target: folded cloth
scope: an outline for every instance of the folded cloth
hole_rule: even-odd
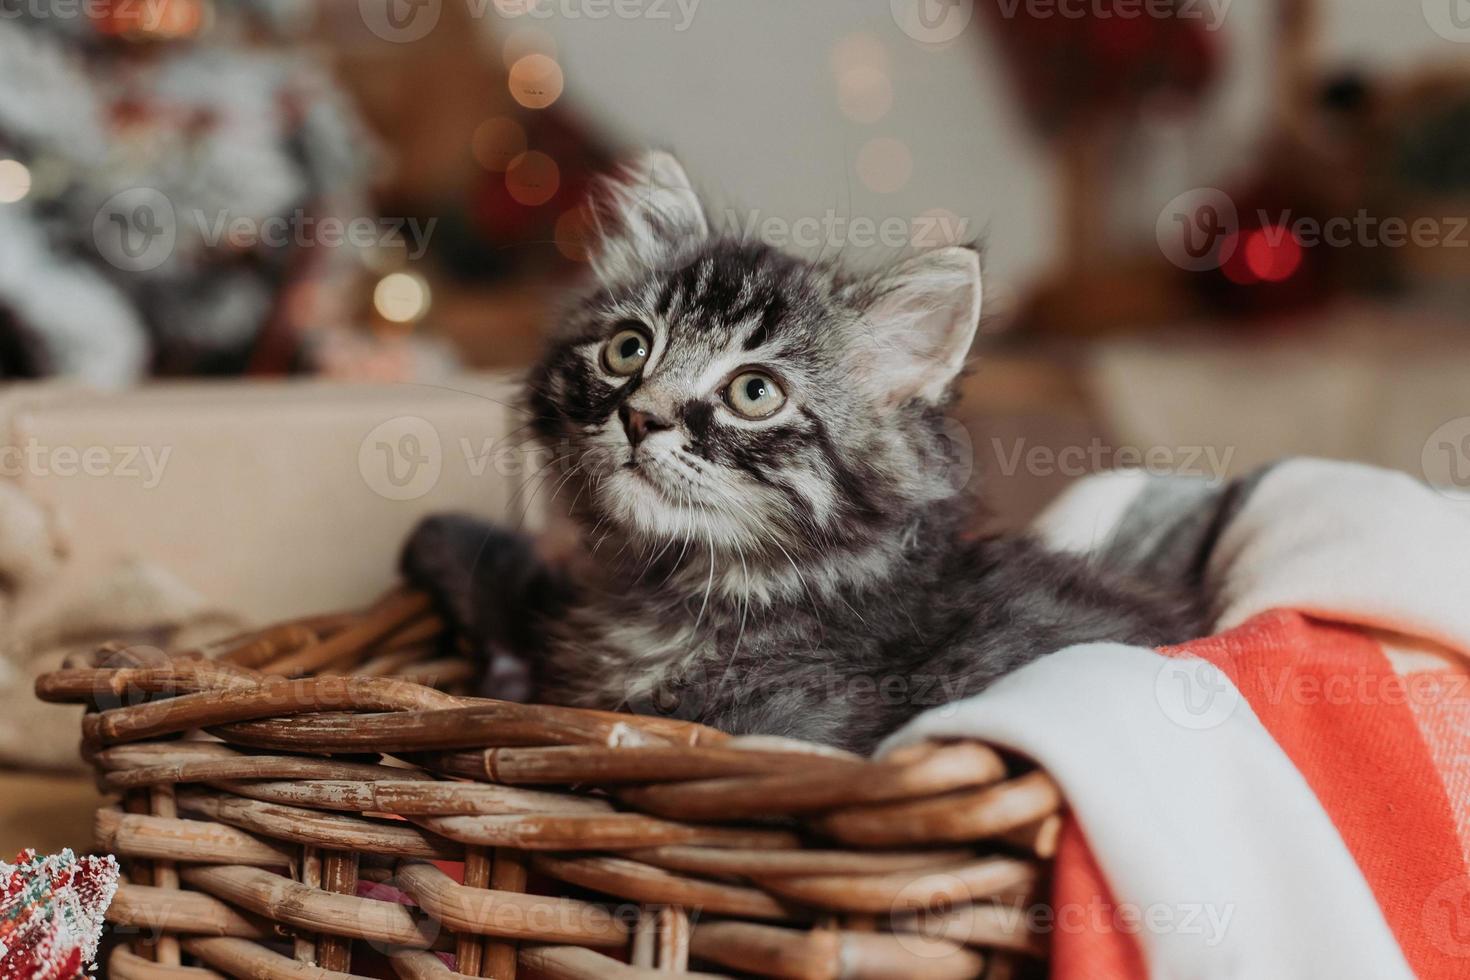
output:
[[[888,740],[885,750],[926,738],[977,736],[1036,758],[1061,785],[1073,813],[1059,847],[1050,913],[1053,976],[1065,980],[1128,978],[1445,978],[1470,976],[1470,607],[1470,522],[1462,506],[1403,476],[1355,464],[1293,459],[1231,485],[1217,486],[1134,473],[1109,474],[1084,481],[1038,521],[1038,532],[1055,546],[1100,555],[1194,583],[1217,601],[1221,634],[1161,652],[1106,643],[1075,646],[1036,661],[974,698],[927,712]]]

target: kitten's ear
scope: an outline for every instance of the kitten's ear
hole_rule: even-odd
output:
[[[591,215],[595,237],[589,257],[595,274],[605,283],[638,273],[665,268],[687,244],[705,239],[710,232],[703,210],[683,168],[673,156],[661,151],[650,151],[598,184],[591,198]]]
[[[884,276],[859,326],[862,348],[857,361],[862,372],[885,406],[892,407],[916,398],[935,404],[943,401],[952,382],[962,369],[978,326],[983,298],[979,255],[972,247],[952,246],[933,250],[908,260]]]

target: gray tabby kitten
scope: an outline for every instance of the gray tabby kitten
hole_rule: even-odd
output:
[[[654,153],[606,187],[599,203],[604,233],[591,259],[597,286],[568,313],[529,386],[528,403],[539,438],[554,450],[567,483],[559,492],[589,537],[587,553],[570,568],[549,568],[518,535],[459,516],[431,517],[413,533],[402,559],[407,576],[432,592],[457,629],[490,657],[489,694],[585,706],[673,714],[735,732],[791,736],[864,752],[925,708],[977,693],[1009,671],[1075,642],[1108,640],[1150,645],[1183,641],[1202,632],[1202,610],[1185,582],[1168,589],[1010,535],[969,540],[962,534],[974,504],[955,484],[943,413],[976,331],[981,305],[980,259],[972,248],[948,247],[922,254],[880,275],[850,275],[833,264],[792,258],[760,243],[712,234],[684,172],[671,157]]]

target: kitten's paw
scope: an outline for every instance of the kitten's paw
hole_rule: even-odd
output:
[[[530,671],[519,653],[527,646],[529,624],[520,620],[529,615],[536,591],[528,586],[537,580],[541,566],[530,539],[469,515],[451,513],[428,516],[410,533],[400,556],[400,569],[408,583],[428,594],[454,636],[483,664],[481,694],[511,700],[524,700],[530,695]]]
[[[506,536],[506,532],[489,523],[467,515],[449,513],[432,515],[423,519],[409,535],[400,556],[400,569],[407,582],[428,594],[456,632],[474,639],[488,639],[474,636],[481,626],[479,582],[485,577],[476,570],[495,550],[497,540]]]

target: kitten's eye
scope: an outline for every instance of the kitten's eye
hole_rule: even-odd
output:
[[[726,401],[736,413],[748,419],[758,419],[770,416],[782,407],[786,400],[786,395],[778,383],[764,372],[743,372],[733,380],[726,390]]]
[[[640,328],[627,327],[619,331],[608,341],[603,350],[603,362],[608,371],[618,376],[629,376],[639,370],[648,359],[652,344],[647,332]]]

